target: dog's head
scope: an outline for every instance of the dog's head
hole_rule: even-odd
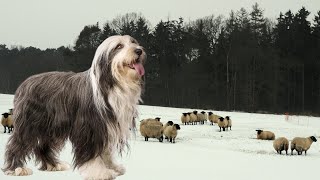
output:
[[[100,78],[114,78],[108,81],[108,85],[113,81],[121,83],[139,82],[142,78],[145,73],[143,64],[145,63],[146,59],[146,53],[143,47],[133,38],[127,35],[123,36],[116,35],[118,36],[112,36],[103,41],[96,51],[95,56],[91,68],[93,75],[99,78],[99,82],[104,80]]]

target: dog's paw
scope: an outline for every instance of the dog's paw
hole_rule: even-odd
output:
[[[8,170],[4,172],[6,174],[4,175],[15,176],[25,176],[32,175],[33,173],[31,169],[24,167],[23,168],[19,167],[14,170],[15,171]]]
[[[122,165],[115,165],[114,169],[118,174],[118,176],[124,175],[126,171],[125,167]]]
[[[53,166],[49,164],[47,164],[47,168],[46,171],[65,171],[69,169],[70,169],[70,165],[68,163],[64,162],[59,162],[59,163],[54,166]]]
[[[84,179],[87,180],[114,180],[118,175],[119,174],[115,171],[111,169],[106,169],[102,172],[97,174],[92,174],[84,176]]]

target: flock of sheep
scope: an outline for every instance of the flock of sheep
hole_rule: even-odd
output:
[[[6,112],[2,114],[1,123],[3,125],[4,129],[4,133],[6,133],[7,132],[7,128],[8,129],[8,133],[12,132],[14,127],[13,124],[12,113],[13,115],[13,109],[9,109],[9,112]]]
[[[275,135],[274,133],[270,131],[256,130],[257,132],[257,139],[266,140],[274,140],[273,143],[273,147],[280,155],[283,150],[287,152],[285,153],[288,154],[289,145],[289,141],[288,139],[284,137],[280,137],[276,139],[275,140]],[[309,136],[311,137],[302,138],[304,137],[295,137],[291,142],[291,155],[293,155],[293,151],[296,150],[299,156],[300,155],[301,155],[304,150],[306,156],[307,152],[313,142],[317,142],[317,139],[313,136]]]
[[[159,117],[158,117],[154,119],[151,118],[140,121],[140,132],[143,137],[145,137],[145,141],[148,141],[148,138],[155,138],[159,140],[161,142],[163,142],[163,135],[165,136],[165,140],[166,139],[172,143],[175,143],[175,138],[177,137],[178,131],[179,129],[180,131],[180,127],[178,124],[174,124],[172,121],[168,121],[167,123],[163,125],[162,121],[161,123]]]
[[[230,118],[230,116],[226,116],[224,119],[222,116],[216,115],[211,112],[205,113],[207,112],[201,111],[203,112],[198,113],[198,111],[192,111],[194,112],[182,113],[181,120],[182,124],[187,125],[196,125],[197,123],[202,124],[203,124],[208,120],[209,120],[211,125],[216,124],[218,124],[221,133],[221,128],[223,131],[228,130],[229,126],[231,131],[232,121]]]
[[[153,119],[151,118],[140,121],[140,132],[147,142],[149,138],[155,138],[162,142],[164,138],[174,144],[180,128],[179,124],[174,124],[171,120],[164,124],[161,122],[159,116]],[[217,124],[221,133],[221,129],[224,131],[232,128],[232,121],[229,116],[222,117],[211,112],[205,113],[207,112],[201,111],[199,114],[198,111],[192,111],[194,112],[182,113],[181,120],[182,124],[187,125],[205,124],[208,119],[210,121],[210,125]],[[288,154],[289,144],[289,140],[284,137],[280,137],[275,140],[275,134],[270,131],[257,130],[257,139],[264,140],[273,140],[273,147],[280,155],[282,151],[286,151],[286,154]],[[292,156],[295,149],[300,156],[304,151],[307,155],[307,150],[311,147],[312,143],[317,141],[316,137],[312,136],[306,138],[300,137],[295,137],[291,142],[291,154]],[[12,117],[13,109],[9,109],[9,112],[2,113],[1,123],[4,128],[4,133],[8,132],[8,133],[12,132],[14,127]]]
[[[175,138],[177,137],[178,131],[180,128],[179,124],[175,124],[171,121],[169,121],[163,125],[158,116],[157,118],[153,119],[151,118],[140,121],[140,132],[143,137],[145,137],[145,141],[148,141],[148,138],[155,138],[162,142],[163,142],[163,136],[172,143],[175,143]],[[188,125],[205,124],[209,120],[211,125],[217,124],[220,129],[219,132],[231,129],[232,125],[232,121],[229,116],[222,117],[211,112],[205,113],[207,112],[201,111],[199,114],[197,110],[192,112],[182,113],[181,118],[181,123],[184,125]],[[280,154],[284,149],[288,155],[289,143],[288,139],[284,137],[280,137],[275,140],[275,134],[270,131],[257,130],[257,139],[264,140],[273,140],[273,146],[276,151]],[[310,147],[312,143],[318,140],[313,136],[304,138],[302,137],[295,137],[291,142],[291,154],[292,156],[295,149],[300,156],[304,150],[306,156],[307,151]]]

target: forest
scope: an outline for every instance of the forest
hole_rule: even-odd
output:
[[[94,22],[84,27],[76,38],[74,44],[67,47],[51,48],[43,50],[36,47],[24,47],[20,46],[8,47],[0,42],[0,93],[6,93],[13,94],[21,82],[33,74],[50,71],[71,71],[78,72],[86,70],[90,67],[96,48],[103,40],[112,35],[131,35],[146,49],[148,57],[146,64],[145,89],[143,96],[144,104],[162,106],[206,109],[268,113],[283,113],[315,115],[320,115],[320,10],[312,18],[309,11],[303,7],[296,12],[289,11],[279,12],[278,19],[270,19],[264,16],[264,10],[256,3],[249,9],[242,8],[231,12],[227,17],[220,15],[212,15],[186,22],[184,18],[163,20],[153,25],[140,13],[129,13],[109,18],[102,24]]]

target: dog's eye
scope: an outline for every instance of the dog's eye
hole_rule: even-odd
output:
[[[116,49],[122,49],[124,47],[123,44],[118,44],[116,47]]]

